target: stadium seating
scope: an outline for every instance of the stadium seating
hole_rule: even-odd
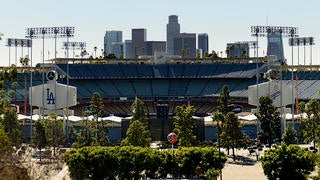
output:
[[[123,97],[131,99],[137,96],[145,100],[154,98],[165,99],[171,101],[179,101],[183,98],[200,98],[199,101],[206,102],[205,98],[218,98],[223,85],[227,85],[230,91],[230,95],[234,98],[246,99],[248,96],[248,86],[256,84],[256,63],[231,63],[215,62],[213,63],[178,63],[156,64],[147,63],[143,64],[135,63],[92,64],[69,64],[69,67],[65,64],[59,64],[56,66],[59,74],[66,75],[67,69],[69,68],[70,85],[76,86],[78,92],[77,96],[79,100],[88,101],[94,92],[99,92],[103,98],[112,101],[116,101]],[[294,82],[295,80],[295,75],[298,74],[298,95],[299,99],[318,98],[317,93],[317,89],[320,85],[318,82],[320,78],[320,73],[317,71],[307,71],[302,71],[294,72]],[[20,102],[24,101],[24,90],[25,86],[24,81],[25,73],[18,73],[18,86],[16,90],[16,101]],[[283,83],[291,85],[292,72],[289,70],[282,73]],[[37,72],[33,74],[33,85],[37,85],[42,84],[42,73]],[[259,73],[264,73],[267,69],[267,64],[258,63]],[[26,73],[26,89],[28,94],[28,89],[30,85],[30,78],[28,73]],[[67,80],[65,76],[59,79],[59,83],[66,84]],[[259,78],[260,82],[266,82],[268,79]],[[198,106],[205,111],[205,106]],[[154,107],[152,105],[151,112]]]

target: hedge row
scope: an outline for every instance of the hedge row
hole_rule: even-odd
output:
[[[91,147],[85,147],[77,149],[72,149],[65,154],[65,160],[69,168],[70,175],[74,179],[133,179],[131,178],[138,179],[142,177],[155,178],[164,178],[170,175],[176,177],[186,177],[203,176],[207,173],[211,172],[215,169],[222,169],[226,161],[226,156],[222,152],[219,159],[219,154],[216,148],[210,147],[201,148],[199,147],[181,148],[174,151],[174,157],[171,150],[162,150],[162,151],[154,149],[129,146],[113,147]]]

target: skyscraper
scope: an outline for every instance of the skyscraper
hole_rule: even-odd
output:
[[[183,57],[181,58],[195,58],[196,56],[196,34],[194,33],[181,33],[174,37],[174,55],[178,55]]]
[[[111,46],[113,54],[118,58],[123,58],[124,56],[124,43],[120,42],[113,42]]]
[[[208,34],[204,33],[200,34],[198,34],[198,49],[201,49],[202,53],[200,54],[205,55],[206,51],[208,54],[208,49],[209,43],[208,38]]]
[[[249,46],[248,42],[236,42],[234,43],[227,43],[226,54],[227,52],[227,58],[248,58],[249,56]]]
[[[140,55],[145,55],[145,45],[144,43],[147,39],[146,38],[146,29],[132,29],[132,50],[134,57],[136,57]]]
[[[268,34],[267,41],[267,56],[276,56],[276,59],[281,60],[279,61],[283,62],[285,61],[283,47],[282,37],[280,32],[275,31]]]
[[[124,58],[129,59],[135,58],[134,57],[134,56],[132,52],[132,40],[125,40],[125,45],[124,52],[125,50],[124,55],[125,53]]]
[[[153,56],[155,52],[165,52],[166,50],[166,42],[164,41],[145,41],[145,48],[146,48],[145,50],[146,54],[144,55]]]
[[[174,54],[174,37],[180,34],[180,24],[178,22],[178,16],[176,15],[170,15],[169,18],[169,23],[167,25],[167,54],[172,55]]]
[[[104,49],[105,55],[107,55],[115,52],[112,51],[112,43],[117,43],[122,42],[122,31],[106,31],[104,38]]]

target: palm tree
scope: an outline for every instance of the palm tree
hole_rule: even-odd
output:
[[[190,48],[187,47],[186,50],[186,56],[188,59]]]
[[[95,55],[95,59],[96,57],[96,52],[98,48],[96,46],[94,47]]]
[[[24,56],[26,57],[20,57],[20,62],[22,66],[28,66],[29,62],[30,61],[28,56]]]
[[[182,58],[186,57],[185,56],[185,50],[183,48],[181,51]]]
[[[220,149],[221,145],[220,140],[220,136],[221,130],[220,123],[221,121],[221,125],[225,120],[225,116],[221,113],[222,112],[216,111],[213,116],[212,118],[214,122],[217,122],[217,141],[218,145],[219,159],[220,162]],[[222,174],[221,169],[219,169],[220,173],[220,179],[222,179]]]
[[[82,58],[87,55],[87,51],[85,50],[83,50],[80,55],[81,55]]]
[[[102,52],[101,56],[103,60],[104,57],[104,49],[101,49],[101,54]]]

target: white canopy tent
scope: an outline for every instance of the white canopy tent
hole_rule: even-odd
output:
[[[68,120],[69,120],[73,122],[77,122],[83,119],[81,118],[83,117],[77,116],[68,116]]]
[[[122,117],[118,117],[113,115],[110,116],[101,118],[103,119],[101,120],[107,121],[105,120],[109,121],[116,122],[120,123],[121,122],[123,118]]]
[[[243,116],[238,116],[239,121],[240,120],[251,121],[256,121],[257,119],[257,118],[254,114],[251,114]]]

